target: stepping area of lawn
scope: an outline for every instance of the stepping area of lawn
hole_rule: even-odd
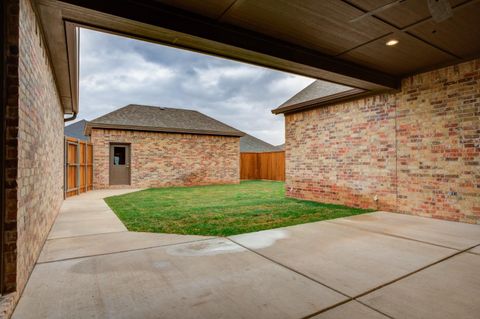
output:
[[[187,187],[154,188],[117,196],[109,197],[105,199],[107,203],[130,231],[219,236],[226,236],[324,220],[361,214],[369,211],[350,207],[299,200],[285,197],[284,183],[271,181],[244,181],[239,184]]]

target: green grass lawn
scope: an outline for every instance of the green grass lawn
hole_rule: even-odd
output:
[[[118,196],[109,197],[104,199],[130,231],[225,236],[329,219],[365,213],[367,210],[336,205],[319,203],[288,198],[284,197],[284,183],[271,181],[245,181],[235,185],[222,185],[187,187],[154,188]]]

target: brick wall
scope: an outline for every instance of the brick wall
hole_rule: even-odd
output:
[[[109,187],[109,143],[130,143],[131,155],[131,187],[154,187],[239,183],[239,138],[218,136],[131,131],[100,129],[92,129],[91,140],[94,151],[94,188],[104,188]]]
[[[5,142],[5,205],[6,207],[4,225],[5,230],[4,241],[4,286],[1,291],[7,292],[11,292],[15,290],[16,284],[16,248],[17,206],[17,156],[18,114],[18,85],[19,81],[18,76],[18,34],[19,36],[18,28],[19,8],[18,1],[10,0],[6,2],[7,19],[6,29],[7,49],[6,47],[7,75],[6,83],[7,89],[7,103],[5,113],[5,123],[6,127]]]
[[[400,212],[472,223],[480,223],[480,58],[469,62],[404,79],[402,86],[402,91],[398,96],[397,124],[398,164],[398,197],[397,210]]]
[[[29,0],[19,0],[18,48],[17,91],[17,103],[7,110],[7,139],[10,147],[7,152],[16,166],[7,170],[7,178],[12,179],[12,187],[7,196],[12,199],[8,204],[8,218],[16,220],[16,225],[12,226],[7,238],[11,240],[10,246],[15,250],[7,260],[7,285],[9,291],[15,291],[13,295],[14,303],[23,290],[49,231],[63,200],[63,114],[52,71],[35,14]],[[11,308],[3,310],[7,315]]]
[[[480,223],[480,83],[480,59],[403,79],[401,91],[395,94],[384,94],[297,113],[286,115],[286,184],[287,196],[359,207],[385,210],[472,223]],[[376,194],[378,201],[373,201]]]
[[[361,100],[290,115],[286,115],[286,182],[287,196],[299,198],[360,207],[369,207],[390,210],[394,207],[396,195],[395,188],[395,97],[390,95],[381,95]],[[374,201],[374,193],[379,197],[378,205]]]
[[[16,285],[16,265],[17,261],[16,257],[17,219],[17,152],[18,118],[18,37],[19,8],[18,0],[9,0],[4,2],[4,8],[6,12],[5,36],[5,40],[6,82],[6,106],[4,111],[5,121],[5,145],[3,151],[5,155],[4,163],[5,167],[4,183],[5,189],[5,202],[3,248],[4,267],[3,282],[1,289],[4,295],[0,297],[0,317],[8,317],[10,314],[18,298],[18,294],[15,293]]]

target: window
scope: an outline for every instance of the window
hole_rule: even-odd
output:
[[[114,151],[113,164],[116,165],[125,165],[126,159],[126,148],[124,147],[114,147]]]

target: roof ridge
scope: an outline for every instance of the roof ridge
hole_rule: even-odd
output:
[[[134,104],[132,103],[127,105],[124,107],[135,106],[145,107],[154,108],[166,109],[175,110],[182,110],[186,111],[199,112],[197,111],[192,109],[188,109],[175,107],[170,107],[155,105],[138,104]],[[124,108],[123,106],[122,108]]]
[[[178,108],[169,108],[158,106],[135,104],[128,104],[92,120],[87,123],[87,133],[93,127],[113,128],[135,130],[143,130],[176,132],[181,133],[190,132],[193,134],[203,134],[233,136],[243,136],[245,133],[231,126],[205,114],[197,110]]]

